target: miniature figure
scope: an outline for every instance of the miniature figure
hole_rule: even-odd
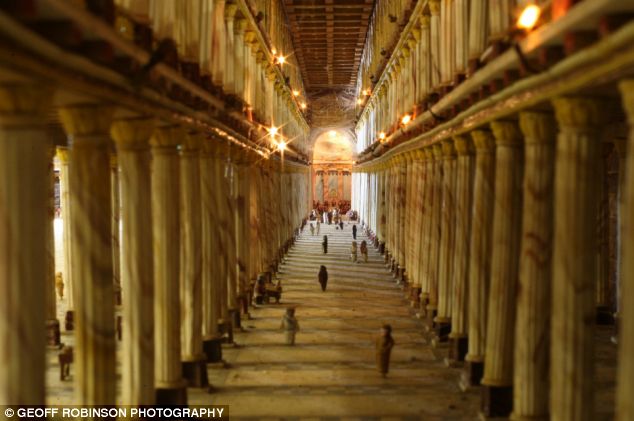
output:
[[[295,308],[290,308],[290,307],[286,309],[286,313],[283,318],[281,324],[280,329],[283,329],[285,332],[285,336],[286,344],[293,346],[295,343],[295,336],[299,329],[299,325],[297,320],[294,315],[295,313]]]

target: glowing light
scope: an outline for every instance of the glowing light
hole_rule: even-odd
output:
[[[363,104],[363,100],[360,98],[358,99],[357,100],[357,105],[361,105]]]
[[[292,92],[294,97],[295,95],[296,97],[300,95],[300,92],[297,90],[293,90]]]
[[[523,29],[529,30],[533,28],[536,24],[539,18],[541,13],[541,9],[537,5],[533,4],[527,6],[522,12],[518,20],[517,24],[518,28]]]
[[[283,151],[286,150],[286,146],[287,146],[286,142],[282,141],[281,141],[277,143],[277,147],[279,151]]]
[[[277,51],[275,47],[274,46],[271,50],[272,55],[276,55],[277,53]]]
[[[280,54],[277,58],[277,63],[281,65],[283,65],[285,62],[285,58],[284,56]]]
[[[273,126],[268,129],[269,133],[271,136],[275,136],[278,132],[278,128],[274,126]]]
[[[362,91],[362,95],[364,96],[368,96],[370,95],[370,91],[369,89],[365,89]]]
[[[307,104],[303,102],[300,105],[301,109],[304,110],[307,108]]]
[[[381,140],[385,140],[386,136],[386,133],[384,132],[380,132],[379,135],[379,139]]]
[[[407,125],[411,120],[411,116],[408,114],[406,114],[406,115],[402,117],[401,122],[403,125]]]
[[[329,135],[331,138],[335,138],[337,136],[337,132],[335,130],[331,130],[329,131]]]

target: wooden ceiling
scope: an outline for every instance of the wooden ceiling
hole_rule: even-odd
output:
[[[370,17],[374,6],[374,0],[284,0],[297,59],[301,68],[304,85],[309,97],[313,97],[324,91],[338,91],[354,88],[365,40]]]

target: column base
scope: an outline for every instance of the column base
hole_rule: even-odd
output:
[[[202,388],[209,386],[207,371],[207,363],[204,359],[197,361],[182,361],[183,377],[185,378],[188,387]]]
[[[615,321],[613,313],[607,306],[597,306],[596,309],[596,324],[601,325],[613,325]]]
[[[74,329],[74,310],[68,310],[65,315],[65,330],[68,331],[73,331]]]
[[[232,327],[235,329],[241,329],[241,317],[240,310],[238,309],[230,309],[229,312],[229,317],[231,321]],[[233,333],[233,328],[232,331]]]
[[[446,321],[442,321],[434,320],[434,331],[437,342],[447,342],[449,338],[448,336],[451,331],[451,323]]]
[[[184,381],[182,386],[178,386],[167,388],[156,388],[156,405],[159,406],[184,405],[187,405],[187,389]]]
[[[214,363],[222,361],[222,337],[217,338],[209,339],[203,341],[203,351],[207,358],[207,363]]]
[[[61,342],[60,324],[57,319],[46,320],[47,344],[47,345],[51,347],[59,347]]]
[[[513,399],[513,390],[512,386],[493,386],[483,385],[482,392],[482,398],[481,415],[487,418],[498,417],[508,417],[512,411]]]
[[[430,308],[428,305],[426,308],[426,314],[425,323],[427,332],[431,332],[433,330],[435,325],[434,320],[436,316],[437,312],[437,308]]]
[[[484,363],[482,362],[466,361],[466,370],[462,372],[461,377],[459,383],[461,390],[465,391],[475,386],[479,386],[481,382],[484,372]]]
[[[468,351],[468,337],[464,336],[464,337],[449,338],[449,359],[456,362],[463,362]]]
[[[223,343],[233,344],[233,332],[232,325],[230,321],[221,321],[219,322],[218,323],[218,329],[221,335],[222,335]]]

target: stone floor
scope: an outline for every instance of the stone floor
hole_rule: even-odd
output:
[[[479,389],[461,393],[456,385],[460,369],[447,367],[442,363],[447,348],[434,348],[424,339],[422,323],[413,316],[401,290],[382,264],[382,257],[370,246],[369,263],[352,263],[349,258],[352,225],[345,225],[342,232],[333,226],[321,225],[321,234],[312,236],[307,228],[287,256],[279,274],[284,290],[281,303],[264,305],[251,311],[252,319],[242,321],[244,331],[235,333],[235,345],[224,345],[225,368],[217,364],[208,366],[209,379],[214,388],[213,394],[201,389],[188,389],[189,403],[193,405],[229,405],[231,419],[265,419],[316,419],[327,420],[348,419],[461,420],[476,419],[480,402]],[[597,420],[609,420],[613,417],[616,349],[610,341],[613,327],[599,327],[597,333]],[[56,353],[52,349],[48,355],[48,404],[53,405],[74,404],[72,380],[60,382]],[[375,367],[374,339],[383,323],[391,323],[396,344],[393,350],[389,376],[382,379]],[[279,328],[286,306],[295,306],[300,328],[295,347],[284,346],[284,334]],[[328,289],[323,293],[316,279],[320,264],[326,265],[329,273]],[[329,236],[329,253],[324,255],[321,250],[323,235]],[[63,332],[62,341],[73,344],[72,333]],[[63,301],[58,311],[63,315]],[[366,237],[358,235],[358,243]]]

